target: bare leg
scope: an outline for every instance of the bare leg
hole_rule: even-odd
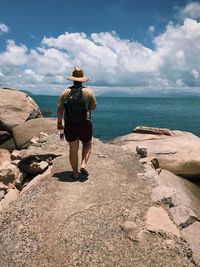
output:
[[[91,141],[87,143],[83,143],[82,152],[82,157],[81,168],[84,168],[85,169],[89,158],[91,153]]]
[[[69,154],[69,158],[70,162],[73,172],[73,174],[74,178],[78,178],[78,157],[79,143],[79,139],[76,140],[72,142],[69,142],[70,151]]]

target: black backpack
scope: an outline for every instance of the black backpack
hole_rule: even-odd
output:
[[[70,87],[71,91],[70,92],[66,98],[64,104],[65,113],[64,116],[65,122],[70,123],[77,124],[75,123],[80,123],[85,121],[87,117],[87,112],[85,99],[82,90],[83,87],[76,88],[74,87]]]

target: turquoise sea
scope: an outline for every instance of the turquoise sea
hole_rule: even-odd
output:
[[[184,98],[163,98],[155,97],[157,98],[143,97],[97,97],[97,108],[93,113],[92,117],[94,128],[94,136],[104,141],[106,141],[118,136],[131,133],[133,128],[140,125],[155,127],[167,128],[192,132],[198,136],[200,136],[200,98],[196,97]],[[43,111],[49,111],[48,117],[56,117],[58,96],[32,95],[31,97],[34,99]]]

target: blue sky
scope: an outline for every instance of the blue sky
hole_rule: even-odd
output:
[[[162,0],[106,0],[97,1],[69,0],[0,0],[0,86],[8,86],[14,88],[28,90],[34,93],[55,94],[60,93],[67,84],[66,76],[71,74],[73,67],[77,65],[82,66],[90,79],[87,85],[93,87],[96,93],[100,94],[109,91],[122,90],[131,94],[145,94],[145,92],[190,92],[199,93],[200,77],[200,19],[200,1],[170,0],[166,1]]]

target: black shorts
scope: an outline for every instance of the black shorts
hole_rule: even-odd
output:
[[[66,141],[71,142],[72,142],[78,139],[82,141],[83,143],[87,143],[91,141],[93,132],[92,129],[92,125],[91,121],[87,120],[81,123],[75,124],[66,123],[64,128],[64,132],[66,140]]]

